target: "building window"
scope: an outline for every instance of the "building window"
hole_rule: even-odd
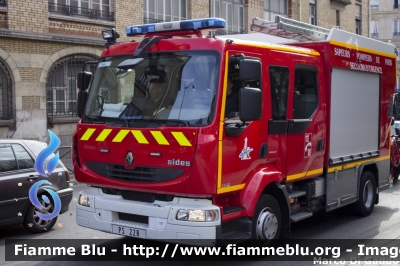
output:
[[[370,27],[371,31],[371,38],[374,38],[378,39],[379,38],[378,29],[378,21],[371,21]]]
[[[288,15],[288,0],[264,0],[264,19],[267,20],[271,21],[275,21],[275,16],[279,15],[282,16],[287,17]]]
[[[309,23],[313,25],[317,25],[317,13],[315,0],[310,0],[309,7]]]
[[[7,69],[4,64],[0,61],[0,120],[8,120],[12,118],[12,84],[11,77]]]
[[[336,26],[340,28],[340,11],[338,10],[336,10]]]
[[[222,18],[226,20],[226,31],[217,31],[215,35],[228,34],[235,34],[244,33],[244,0],[229,0],[225,1],[219,0],[211,0],[211,11],[212,17],[218,17]]]
[[[399,4],[400,0],[394,0],[394,9],[398,9],[399,8]]]
[[[61,59],[54,63],[51,69],[50,68],[47,84],[47,116],[51,122],[53,117],[77,117],[76,108],[77,90],[76,83],[77,73],[82,70],[83,64],[88,61],[98,60],[93,57],[82,55],[73,55]],[[93,74],[96,67],[92,66],[90,70]]]
[[[355,22],[356,27],[355,29],[355,33],[359,35],[361,35],[361,21],[360,19],[356,19]]]
[[[144,23],[153,23],[174,21],[187,20],[187,0],[143,0],[143,13]]]
[[[400,20],[394,20],[394,26],[393,37],[399,38],[400,37],[400,33],[399,31],[400,27],[399,22],[400,24]]]
[[[371,10],[378,10],[379,8],[379,0],[370,0]]]
[[[112,0],[49,0],[48,4],[50,4],[48,8],[50,13],[58,13],[64,15],[81,17],[95,19],[102,19],[114,21],[114,14],[111,9],[112,5]]]

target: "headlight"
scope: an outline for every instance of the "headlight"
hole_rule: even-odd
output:
[[[83,206],[90,207],[90,202],[88,197],[84,195],[80,195],[79,198],[79,204]]]
[[[218,210],[197,210],[185,209],[181,209],[177,211],[176,218],[177,220],[186,221],[197,221],[202,222],[206,221],[209,222],[213,222],[218,220],[219,214]]]

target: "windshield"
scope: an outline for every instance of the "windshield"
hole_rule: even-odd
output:
[[[120,69],[117,65],[128,59],[132,59],[132,55],[119,56],[102,58],[96,70],[90,91],[85,111],[85,122],[114,121],[123,121],[127,124],[132,121],[146,122],[173,123],[199,126],[209,124],[213,117],[218,78],[218,54],[214,52],[180,52],[178,53],[156,53],[148,54],[144,61],[130,69]]]

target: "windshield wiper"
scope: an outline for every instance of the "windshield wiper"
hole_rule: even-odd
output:
[[[128,127],[129,127],[128,123],[128,119],[117,117],[104,117],[105,120],[109,120],[105,123],[107,124],[107,122],[115,122],[115,120],[125,122],[125,126]]]
[[[89,118],[91,122],[98,123],[104,123],[104,117],[97,116],[91,115],[84,115],[84,118]],[[84,121],[87,122],[89,121]]]
[[[174,124],[178,124],[186,126],[189,126],[190,123],[188,121],[176,119],[147,119],[143,118],[141,119],[137,119],[134,121],[143,121],[152,122],[161,123]]]
[[[97,116],[89,115],[85,115],[85,117],[87,117],[91,119],[95,119],[98,121],[94,121],[92,122],[102,123],[115,122],[117,119],[117,121],[121,121],[125,122],[125,126],[128,127],[128,120],[124,118],[116,117],[107,117]]]
[[[148,119],[144,118],[138,119],[129,119],[117,117],[106,117],[89,115],[85,115],[85,117],[87,117],[91,119],[96,119],[99,121],[93,121],[96,122],[106,123],[110,122],[121,121],[125,122],[126,127],[129,127],[129,122],[141,121],[150,122],[162,123],[171,124],[178,124],[186,126],[189,126],[190,123],[188,121],[176,119]]]

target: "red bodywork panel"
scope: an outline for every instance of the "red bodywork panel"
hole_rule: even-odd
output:
[[[281,184],[322,175],[329,166],[329,109],[327,105],[330,101],[331,67],[351,69],[357,61],[356,51],[351,51],[351,58],[345,58],[335,55],[335,45],[324,42],[292,44],[296,46],[308,48],[310,52],[304,51],[298,53],[290,48],[274,47],[270,48],[257,45],[228,43],[223,40],[209,38],[163,39],[149,48],[148,52],[199,50],[212,50],[220,53],[220,67],[218,93],[215,115],[210,125],[198,128],[194,127],[114,128],[99,124],[85,124],[79,121],[74,137],[74,146],[73,153],[75,174],[77,181],[96,186],[196,197],[213,197],[216,204],[220,206],[242,206],[246,208],[240,215],[252,215],[258,198],[264,187],[271,183]],[[270,80],[268,69],[270,65],[282,65],[290,69],[287,120],[292,119],[292,107],[289,103],[293,102],[294,71],[297,64],[312,65],[318,69],[318,107],[311,119],[311,125],[301,134],[268,134],[269,122],[272,118]],[[239,137],[229,137],[224,133],[223,120],[220,116],[224,105],[223,100],[225,87],[227,55],[241,54],[259,58],[262,63],[262,79],[261,86],[263,102],[263,113],[260,120],[251,122],[248,128]],[[132,168],[136,166],[184,170],[179,177],[169,181],[150,183],[133,183],[102,177],[88,169],[87,162],[126,165],[125,158],[129,150],[135,155]],[[389,155],[389,144],[388,133],[390,122],[387,113],[392,91],[381,89],[380,136],[379,142],[380,156]],[[138,43],[131,42],[110,46],[104,50],[102,57],[134,53]],[[381,86],[394,88],[395,72],[383,63],[384,56],[381,61],[368,64],[389,74],[381,79]],[[318,140],[323,139],[323,150],[315,152],[308,157],[304,157],[304,134],[311,136],[312,147],[316,147]],[[95,141],[104,128],[112,130],[104,141]],[[139,143],[138,139],[131,130],[140,131],[149,144]],[[268,144],[268,153],[266,158],[259,155],[263,144]],[[244,160],[239,154],[247,148],[251,148],[250,157]],[[120,142],[113,141],[121,130],[128,130]],[[176,160],[185,161],[185,166],[168,164],[168,160]],[[93,131],[89,138],[81,140],[89,128]],[[182,140],[182,134],[187,141],[180,143],[178,139]],[[222,220],[228,220],[235,217],[226,217]],[[151,153],[162,154],[156,157]],[[110,152],[100,152],[104,149]]]

